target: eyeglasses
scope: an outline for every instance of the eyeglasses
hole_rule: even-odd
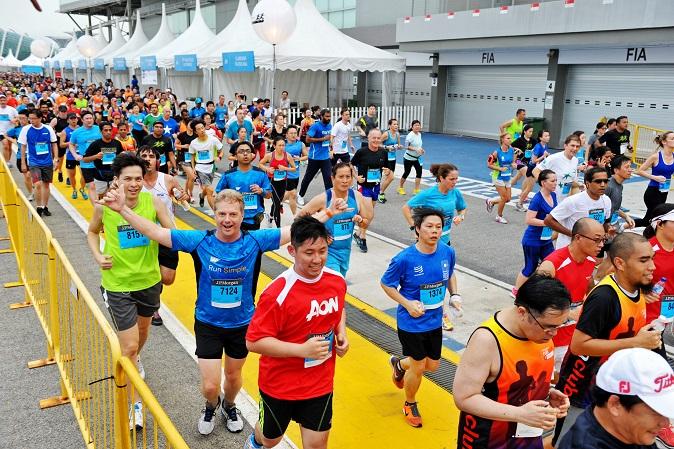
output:
[[[595,238],[584,235],[579,233],[578,235],[581,237],[585,238],[592,241],[597,245],[602,245],[602,246],[609,240],[605,237]]]
[[[544,326],[540,323],[532,313],[528,307],[525,307],[528,313],[531,317],[542,330],[547,333],[552,333],[558,330],[566,325],[566,323],[560,325],[556,325]]]
[[[592,179],[594,180],[590,181],[591,183],[600,184],[608,184],[609,180],[607,179]]]

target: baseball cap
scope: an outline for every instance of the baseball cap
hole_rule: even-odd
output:
[[[654,352],[643,348],[631,348],[618,351],[612,355],[600,368],[596,377],[596,385],[607,392],[622,395],[636,395],[646,404],[659,414],[668,418],[674,418],[674,372],[665,359]]]
[[[203,102],[202,98],[200,97],[196,97],[195,99],[195,103],[199,104]]]

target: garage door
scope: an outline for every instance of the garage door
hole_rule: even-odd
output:
[[[429,75],[431,70],[429,67],[407,67],[405,77],[405,106],[424,106],[424,113],[423,117],[415,117],[422,121],[422,129],[427,130],[430,113],[431,85],[431,79]],[[375,72],[367,72],[367,95],[366,100],[368,104],[372,103],[381,107],[382,99],[382,77],[381,73]],[[402,85],[403,80],[402,76],[392,75],[393,78],[390,87],[396,94]],[[397,94],[393,98],[399,98]]]
[[[562,130],[562,137],[576,130],[592,131],[601,117],[615,117],[626,114],[631,122],[662,129],[671,129],[674,125],[674,65],[594,65],[570,66],[568,74]]]
[[[451,66],[448,71],[448,78],[444,128],[447,133],[479,137],[497,138],[498,126],[505,121],[514,117],[516,109],[525,108],[529,117],[542,117],[547,66],[526,65],[514,66]]]

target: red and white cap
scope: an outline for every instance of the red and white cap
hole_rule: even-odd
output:
[[[596,377],[596,385],[605,391],[610,393],[624,395],[636,395],[646,404],[659,414],[668,418],[674,418],[674,372],[665,359],[653,351],[642,348],[632,348],[618,351],[612,355],[600,368]]]

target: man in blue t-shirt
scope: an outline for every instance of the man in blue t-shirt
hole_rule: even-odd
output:
[[[93,113],[87,110],[81,113],[82,126],[73,131],[70,136],[69,150],[74,157],[79,162],[81,174],[87,186],[89,194],[82,188],[78,189],[84,200],[91,198],[92,203],[97,196],[94,183],[95,165],[93,162],[85,162],[82,160],[90,144],[95,141],[102,138],[102,135],[99,126],[94,124],[94,118]]]
[[[228,125],[225,137],[229,145],[233,145],[238,139],[238,132],[241,127],[245,128],[247,132],[246,136],[248,141],[252,141],[252,137],[254,129],[251,121],[245,119],[245,111],[242,107],[236,110],[236,120],[233,121]]]
[[[224,134],[225,131],[228,113],[228,109],[226,104],[224,95],[220,95],[218,101],[218,102],[215,106],[214,112],[215,120],[216,127]]]
[[[56,135],[54,131],[50,126],[42,124],[41,115],[38,110],[31,110],[28,115],[31,125],[22,128],[17,140],[21,147],[21,170],[23,174],[29,169],[36,194],[36,209],[39,216],[52,216],[47,207],[50,195],[50,185],[52,181],[55,162],[58,158],[58,151]],[[26,153],[31,163],[28,167]]]
[[[219,193],[215,200],[216,229],[209,231],[166,229],[137,214],[127,206],[123,184],[117,188],[109,190],[103,198],[104,205],[118,213],[138,232],[170,249],[191,253],[195,260],[195,268],[198,281],[195,314],[196,353],[201,374],[202,384],[201,391],[207,401],[198,423],[198,431],[204,435],[210,434],[214,427],[214,416],[217,408],[222,404],[227,429],[231,432],[240,432],[244,425],[241,413],[234,403],[241,386],[241,371],[248,353],[245,340],[246,332],[254,311],[254,284],[253,267],[258,256],[263,252],[277,249],[290,241],[290,227],[250,231],[244,230],[242,226],[245,205],[243,196],[234,190],[226,189]],[[330,208],[313,215],[323,223],[332,216],[343,212],[347,208],[344,200],[336,200]],[[224,385],[224,398],[221,402],[220,393],[223,350],[225,354],[225,370],[227,374]]]
[[[415,398],[425,371],[437,371],[441,355],[443,302],[448,286],[451,294],[457,294],[457,283],[454,271],[455,261],[455,253],[452,247],[438,243],[441,238],[444,220],[444,214],[440,210],[424,207],[414,209],[413,218],[418,240],[416,244],[408,247],[393,258],[381,279],[382,290],[393,300],[398,303],[397,312],[398,335],[402,348],[403,357],[391,356],[390,360],[393,370],[393,382],[399,388],[404,388],[406,398],[403,409],[406,421],[413,427],[422,427],[422,422]]]
[[[332,128],[331,119],[331,114],[329,109],[322,109],[320,113],[320,120],[315,122],[309,129],[306,136],[306,143],[310,144],[308,156],[308,165],[300,187],[298,201],[299,205],[304,205],[304,196],[310,183],[320,169],[323,178],[324,186],[326,190],[332,187],[331,174],[330,148],[332,136],[331,133]]]
[[[164,127],[164,135],[169,136],[174,143],[175,139],[179,131],[179,125],[177,121],[172,117],[171,113],[171,109],[165,107],[162,117],[159,121],[163,123]]]
[[[201,119],[206,110],[202,105],[203,101],[201,97],[197,97],[195,100],[195,105],[190,111],[190,118],[195,119]]]
[[[27,112],[24,110],[17,113],[18,125],[8,130],[5,136],[9,141],[17,144],[16,165],[17,169],[21,172],[22,163],[21,162],[21,144],[18,143],[18,138],[22,128],[29,125]],[[32,179],[28,170],[23,175],[24,179],[24,183],[27,192],[29,192],[28,200],[33,202],[34,198]],[[28,159],[27,162],[31,162]]]

